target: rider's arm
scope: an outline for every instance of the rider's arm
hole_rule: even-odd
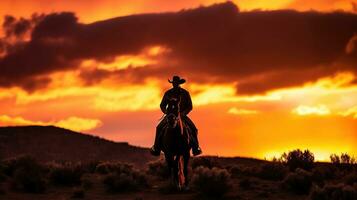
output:
[[[186,106],[187,106],[185,110],[182,111],[184,115],[186,115],[193,109],[192,102],[191,98],[189,93],[187,91],[187,96],[186,101],[187,99]]]
[[[161,111],[166,114],[166,110],[168,110],[166,108],[168,103],[167,100],[167,94],[165,93],[160,104]]]

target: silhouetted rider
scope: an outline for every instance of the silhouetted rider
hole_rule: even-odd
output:
[[[167,107],[170,99],[180,99],[180,106],[179,104],[181,114],[181,118],[184,124],[189,127],[190,141],[193,155],[198,155],[202,153],[198,140],[197,135],[198,130],[194,124],[191,120],[187,115],[192,109],[192,103],[191,98],[189,92],[179,86],[187,81],[184,80],[186,79],[182,79],[178,76],[173,76],[173,79],[168,81],[174,86],[170,90],[166,91],[161,102],[160,107],[163,113],[167,115]],[[156,128],[155,142],[151,150],[151,154],[156,156],[160,155],[161,148],[160,147],[160,138],[163,131],[162,131],[165,126],[167,122],[164,117],[160,122]]]

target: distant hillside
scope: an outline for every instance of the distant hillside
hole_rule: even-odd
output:
[[[7,158],[25,154],[34,156],[36,158],[42,161],[50,161],[54,160],[65,161],[80,161],[103,160],[116,160],[124,162],[128,162],[142,165],[154,158],[149,154],[148,149],[132,146],[127,143],[122,143],[114,142],[90,135],[80,133],[65,129],[52,126],[21,126],[19,127],[0,127],[0,156],[3,158]]]

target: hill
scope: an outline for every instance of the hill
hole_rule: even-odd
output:
[[[153,158],[149,153],[148,149],[139,147],[132,146],[124,142],[122,143],[110,141],[99,137],[80,133],[65,129],[52,126],[19,126],[15,127],[0,127],[0,156],[4,159],[25,154],[30,155],[41,161],[81,161],[83,162],[95,160],[101,160],[106,161],[115,160],[132,163],[138,165],[143,165]]]

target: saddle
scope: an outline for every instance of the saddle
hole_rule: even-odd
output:
[[[190,127],[186,121],[181,118],[182,126],[183,130],[186,131],[190,145],[194,140],[194,135],[193,137],[194,132],[192,128]],[[163,119],[165,124],[160,132],[160,134],[161,136],[164,132],[168,125],[165,119],[166,116],[165,116],[161,119],[162,121]]]

